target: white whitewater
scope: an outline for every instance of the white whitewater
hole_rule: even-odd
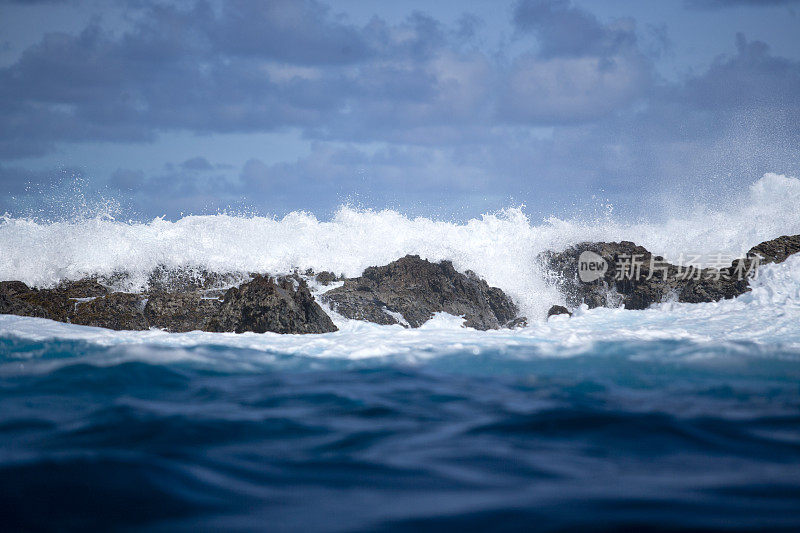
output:
[[[800,180],[769,173],[752,185],[740,200],[715,210],[698,207],[689,218],[673,218],[664,223],[626,224],[609,219],[587,222],[552,219],[536,226],[519,209],[511,209],[460,224],[404,216],[392,211],[359,211],[343,207],[331,221],[321,221],[306,213],[293,213],[279,220],[261,217],[240,218],[224,215],[186,217],[174,222],[158,219],[145,223],[125,223],[102,217],[88,220],[46,223],[6,217],[0,225],[0,279],[18,279],[32,285],[48,286],[60,279],[125,270],[138,274],[141,283],[154,266],[200,266],[211,270],[285,272],[297,267],[331,270],[355,277],[367,266],[384,264],[411,252],[434,261],[452,259],[457,269],[471,269],[512,296],[532,320],[528,329],[482,332],[461,328],[460,318],[441,315],[418,330],[356,322],[333,316],[341,331],[323,335],[231,334],[203,333],[170,334],[161,331],[117,332],[22,317],[0,316],[0,336],[40,340],[55,338],[81,340],[106,346],[124,346],[119,358],[204,358],[203,352],[181,350],[209,344],[256,350],[266,363],[278,353],[324,357],[363,358],[387,356],[415,359],[456,352],[514,351],[526,347],[525,354],[537,356],[581,354],[602,342],[676,340],[717,346],[730,342],[731,350],[741,350],[743,342],[800,352],[800,257],[794,256],[784,264],[763,267],[752,291],[734,300],[705,304],[663,304],[642,312],[613,309],[578,310],[574,317],[542,320],[547,308],[562,299],[535,268],[535,256],[545,249],[559,249],[584,240],[631,240],[669,258],[698,251],[739,255],[757,243],[784,234],[800,234]],[[258,365],[258,357],[228,361],[226,365]],[[153,347],[170,348],[163,353]]]

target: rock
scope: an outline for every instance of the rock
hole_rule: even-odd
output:
[[[107,288],[101,285],[94,279],[84,279],[75,281],[63,281],[55,289],[31,289],[21,282],[3,282],[8,287],[7,292],[15,300],[17,308],[13,314],[42,317],[64,322],[70,321],[78,299],[102,296],[109,292]]]
[[[73,311],[70,315],[70,321],[75,324],[107,328],[117,330],[145,330],[150,327],[143,313],[144,303],[142,296],[136,294],[122,293],[116,292],[89,301],[76,303]]]
[[[505,324],[504,327],[511,329],[515,329],[525,327],[527,327],[528,323],[527,321],[527,317],[522,316],[517,318],[513,319]]]
[[[4,281],[0,283],[0,314],[10,314],[43,318],[49,318],[49,315],[45,309],[38,305],[30,303],[17,297],[33,291],[27,285],[20,281]]]
[[[183,293],[158,293],[150,295],[144,308],[144,315],[151,327],[162,328],[172,332],[182,332],[208,329],[211,322],[217,315],[221,307],[222,299],[200,291],[192,291]]]
[[[462,273],[457,272],[450,261],[432,263],[415,255],[408,255],[385,266],[367,268],[360,277],[345,280],[343,286],[330,290],[322,295],[322,300],[328,303],[339,313],[348,318],[368,321],[380,324],[401,324],[418,328],[437,312],[444,312],[458,316],[465,316],[465,326],[483,330],[500,328],[518,316],[518,308],[500,289],[491,287],[472,272]]]
[[[279,333],[324,333],[338,330],[330,318],[314,300],[309,291],[306,282],[298,276],[283,276],[276,279],[271,277],[256,275],[250,282],[244,283],[237,288],[231,288],[226,293],[218,314],[208,325],[209,331],[233,331],[240,333],[247,331],[261,333],[269,331]]]
[[[44,310],[46,314],[44,317],[63,322],[67,322],[74,307],[75,301],[67,297],[64,291],[52,289],[33,289],[28,292],[17,294],[14,298],[27,304]]]
[[[644,248],[628,241],[616,243],[580,243],[561,252],[546,252],[540,255],[540,261],[551,276],[551,280],[564,293],[568,306],[576,307],[584,302],[591,308],[603,306],[612,307],[622,305],[627,309],[644,309],[655,303],[671,299],[690,303],[709,302],[733,298],[750,290],[747,274],[757,254],[763,257],[759,264],[784,261],[789,255],[800,251],[800,236],[785,236],[759,244],[750,250],[745,259],[737,259],[731,265],[718,270],[710,268],[695,271],[695,275],[681,276],[681,270],[678,266],[667,263],[660,257],[654,256]],[[578,264],[581,254],[588,251],[595,253],[605,261],[607,268],[598,279],[587,281],[580,280]],[[620,276],[617,268],[621,263],[631,265],[631,259],[635,255],[638,266],[627,269],[628,276]]]
[[[0,295],[2,295],[13,298],[19,295],[27,293],[33,291],[26,284],[20,281],[2,281],[0,284]]]
[[[338,281],[344,280],[344,276],[337,276],[333,272],[327,271],[324,271],[317,273],[314,279],[323,286],[327,286]]]
[[[168,292],[174,293],[201,290],[227,288],[245,281],[245,274],[231,272],[221,273],[209,271],[203,268],[188,267],[176,268],[159,265],[149,274],[146,289],[147,293]]]
[[[572,313],[565,307],[560,305],[553,305],[548,311],[547,316],[548,320],[551,316],[564,314],[571,317]]]
[[[568,306],[573,307],[586,303],[589,308],[604,307],[615,307],[621,304],[630,309],[644,309],[655,301],[659,301],[666,296],[671,288],[658,279],[651,283],[644,279],[650,274],[649,267],[651,255],[646,249],[628,240],[617,243],[601,242],[597,243],[587,242],[578,244],[558,253],[546,252],[540,256],[540,260],[551,275],[551,281],[555,283],[564,294]],[[599,255],[607,264],[607,268],[601,277],[592,281],[585,282],[580,279],[578,266],[580,255],[587,251]],[[639,275],[639,280],[616,280],[616,271],[615,266],[620,258],[635,256],[647,267]]]
[[[62,281],[54,290],[61,293],[68,298],[78,299],[104,296],[111,292],[107,287],[99,283],[96,278],[85,278],[77,281]]]
[[[761,256],[761,264],[776,263],[780,263],[784,261],[791,255],[800,252],[800,235],[783,236],[767,241],[761,243],[750,249],[747,255],[752,256],[758,255]]]

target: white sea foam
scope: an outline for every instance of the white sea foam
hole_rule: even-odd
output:
[[[143,332],[110,330],[66,324],[37,318],[0,315],[0,339],[24,339],[29,343],[76,341],[107,348],[97,357],[82,355],[76,358],[38,359],[36,350],[27,351],[31,361],[20,359],[0,365],[0,372],[47,371],[53,367],[76,363],[111,365],[133,360],[154,363],[185,363],[226,370],[255,371],[274,366],[281,356],[301,356],[310,360],[331,359],[382,359],[413,364],[453,354],[491,355],[525,359],[547,357],[568,357],[603,353],[602,344],[609,343],[615,353],[628,351],[641,358],[682,357],[700,358],[711,357],[719,364],[720,353],[730,364],[739,365],[746,358],[759,357],[759,353],[800,359],[800,255],[794,255],[782,264],[764,266],[753,284],[753,290],[733,300],[696,304],[676,303],[662,304],[643,311],[604,308],[578,309],[573,317],[554,317],[547,321],[534,321],[529,327],[516,330],[479,331],[461,328],[462,318],[439,314],[419,329],[406,329],[398,325],[386,326],[344,319],[333,315],[340,331],[321,335],[303,335],[212,333],[203,332],[169,333],[155,329]],[[668,342],[673,346],[655,348],[647,342]]]
[[[545,283],[534,259],[544,249],[559,249],[584,240],[631,240],[671,259],[690,252],[741,254],[759,242],[782,234],[800,234],[800,179],[767,173],[738,199],[720,207],[696,206],[688,216],[671,218],[661,223],[625,223],[610,217],[599,220],[565,220],[553,218],[534,224],[519,207],[460,223],[408,217],[394,211],[357,210],[343,206],[330,221],[322,221],[307,213],[294,212],[281,219],[222,215],[190,216],[174,221],[156,219],[146,223],[119,222],[108,217],[52,222],[6,217],[0,222],[0,279],[17,279],[36,286],[49,286],[62,279],[126,271],[134,275],[133,284],[143,284],[147,273],[160,264],[169,267],[201,267],[216,271],[287,272],[295,268],[311,268],[356,276],[367,266],[385,264],[406,254],[417,254],[434,261],[450,258],[458,270],[471,269],[512,296],[527,316],[540,321],[549,306],[562,300],[560,295]]]

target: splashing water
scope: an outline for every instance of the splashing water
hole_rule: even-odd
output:
[[[460,318],[440,314],[416,331],[334,318],[341,331],[322,335],[120,332],[0,314],[0,491],[0,515],[11,530],[67,529],[248,530],[270,526],[287,530],[408,530],[420,527],[566,530],[658,528],[662,530],[800,529],[800,254],[761,269],[751,291],[733,300],[700,304],[664,303],[643,311],[598,308],[543,321],[544,310],[561,299],[536,268],[536,254],[586,240],[631,240],[669,258],[692,252],[740,254],[762,240],[800,232],[800,180],[768,173],[737,201],[716,208],[697,206],[689,216],[668,218],[664,224],[550,219],[534,225],[521,209],[510,209],[461,224],[404,216],[396,212],[342,209],[328,222],[300,212],[278,219],[219,215],[125,224],[106,217],[51,222],[5,217],[0,224],[0,277],[46,287],[61,279],[126,271],[141,285],[154,267],[203,267],[209,270],[287,272],[297,267],[359,275],[366,266],[384,264],[410,252],[433,260],[452,259],[457,269],[471,269],[511,295],[532,319],[526,329],[484,332],[461,328]]]

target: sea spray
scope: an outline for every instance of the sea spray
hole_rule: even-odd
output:
[[[460,223],[407,216],[392,210],[374,211],[341,207],[330,220],[321,220],[306,212],[293,212],[280,219],[270,217],[218,215],[188,216],[175,221],[158,218],[146,223],[117,221],[107,216],[47,222],[5,216],[0,225],[0,279],[16,279],[37,287],[51,286],[63,279],[77,279],[85,276],[125,274],[129,288],[143,287],[154,268],[200,268],[218,272],[254,272],[287,273],[296,268],[310,268],[357,276],[368,266],[385,264],[407,254],[417,254],[432,261],[450,259],[458,270],[470,269],[514,298],[525,315],[542,318],[551,304],[561,303],[561,295],[547,282],[536,261],[538,254],[547,249],[559,250],[577,242],[631,240],[670,260],[689,253],[740,255],[758,242],[784,234],[800,234],[800,179],[768,173],[750,187],[742,197],[720,206],[704,206],[687,217],[667,218],[665,222],[626,222],[609,217],[593,220],[551,218],[538,223],[531,221],[522,208],[511,208]]]

